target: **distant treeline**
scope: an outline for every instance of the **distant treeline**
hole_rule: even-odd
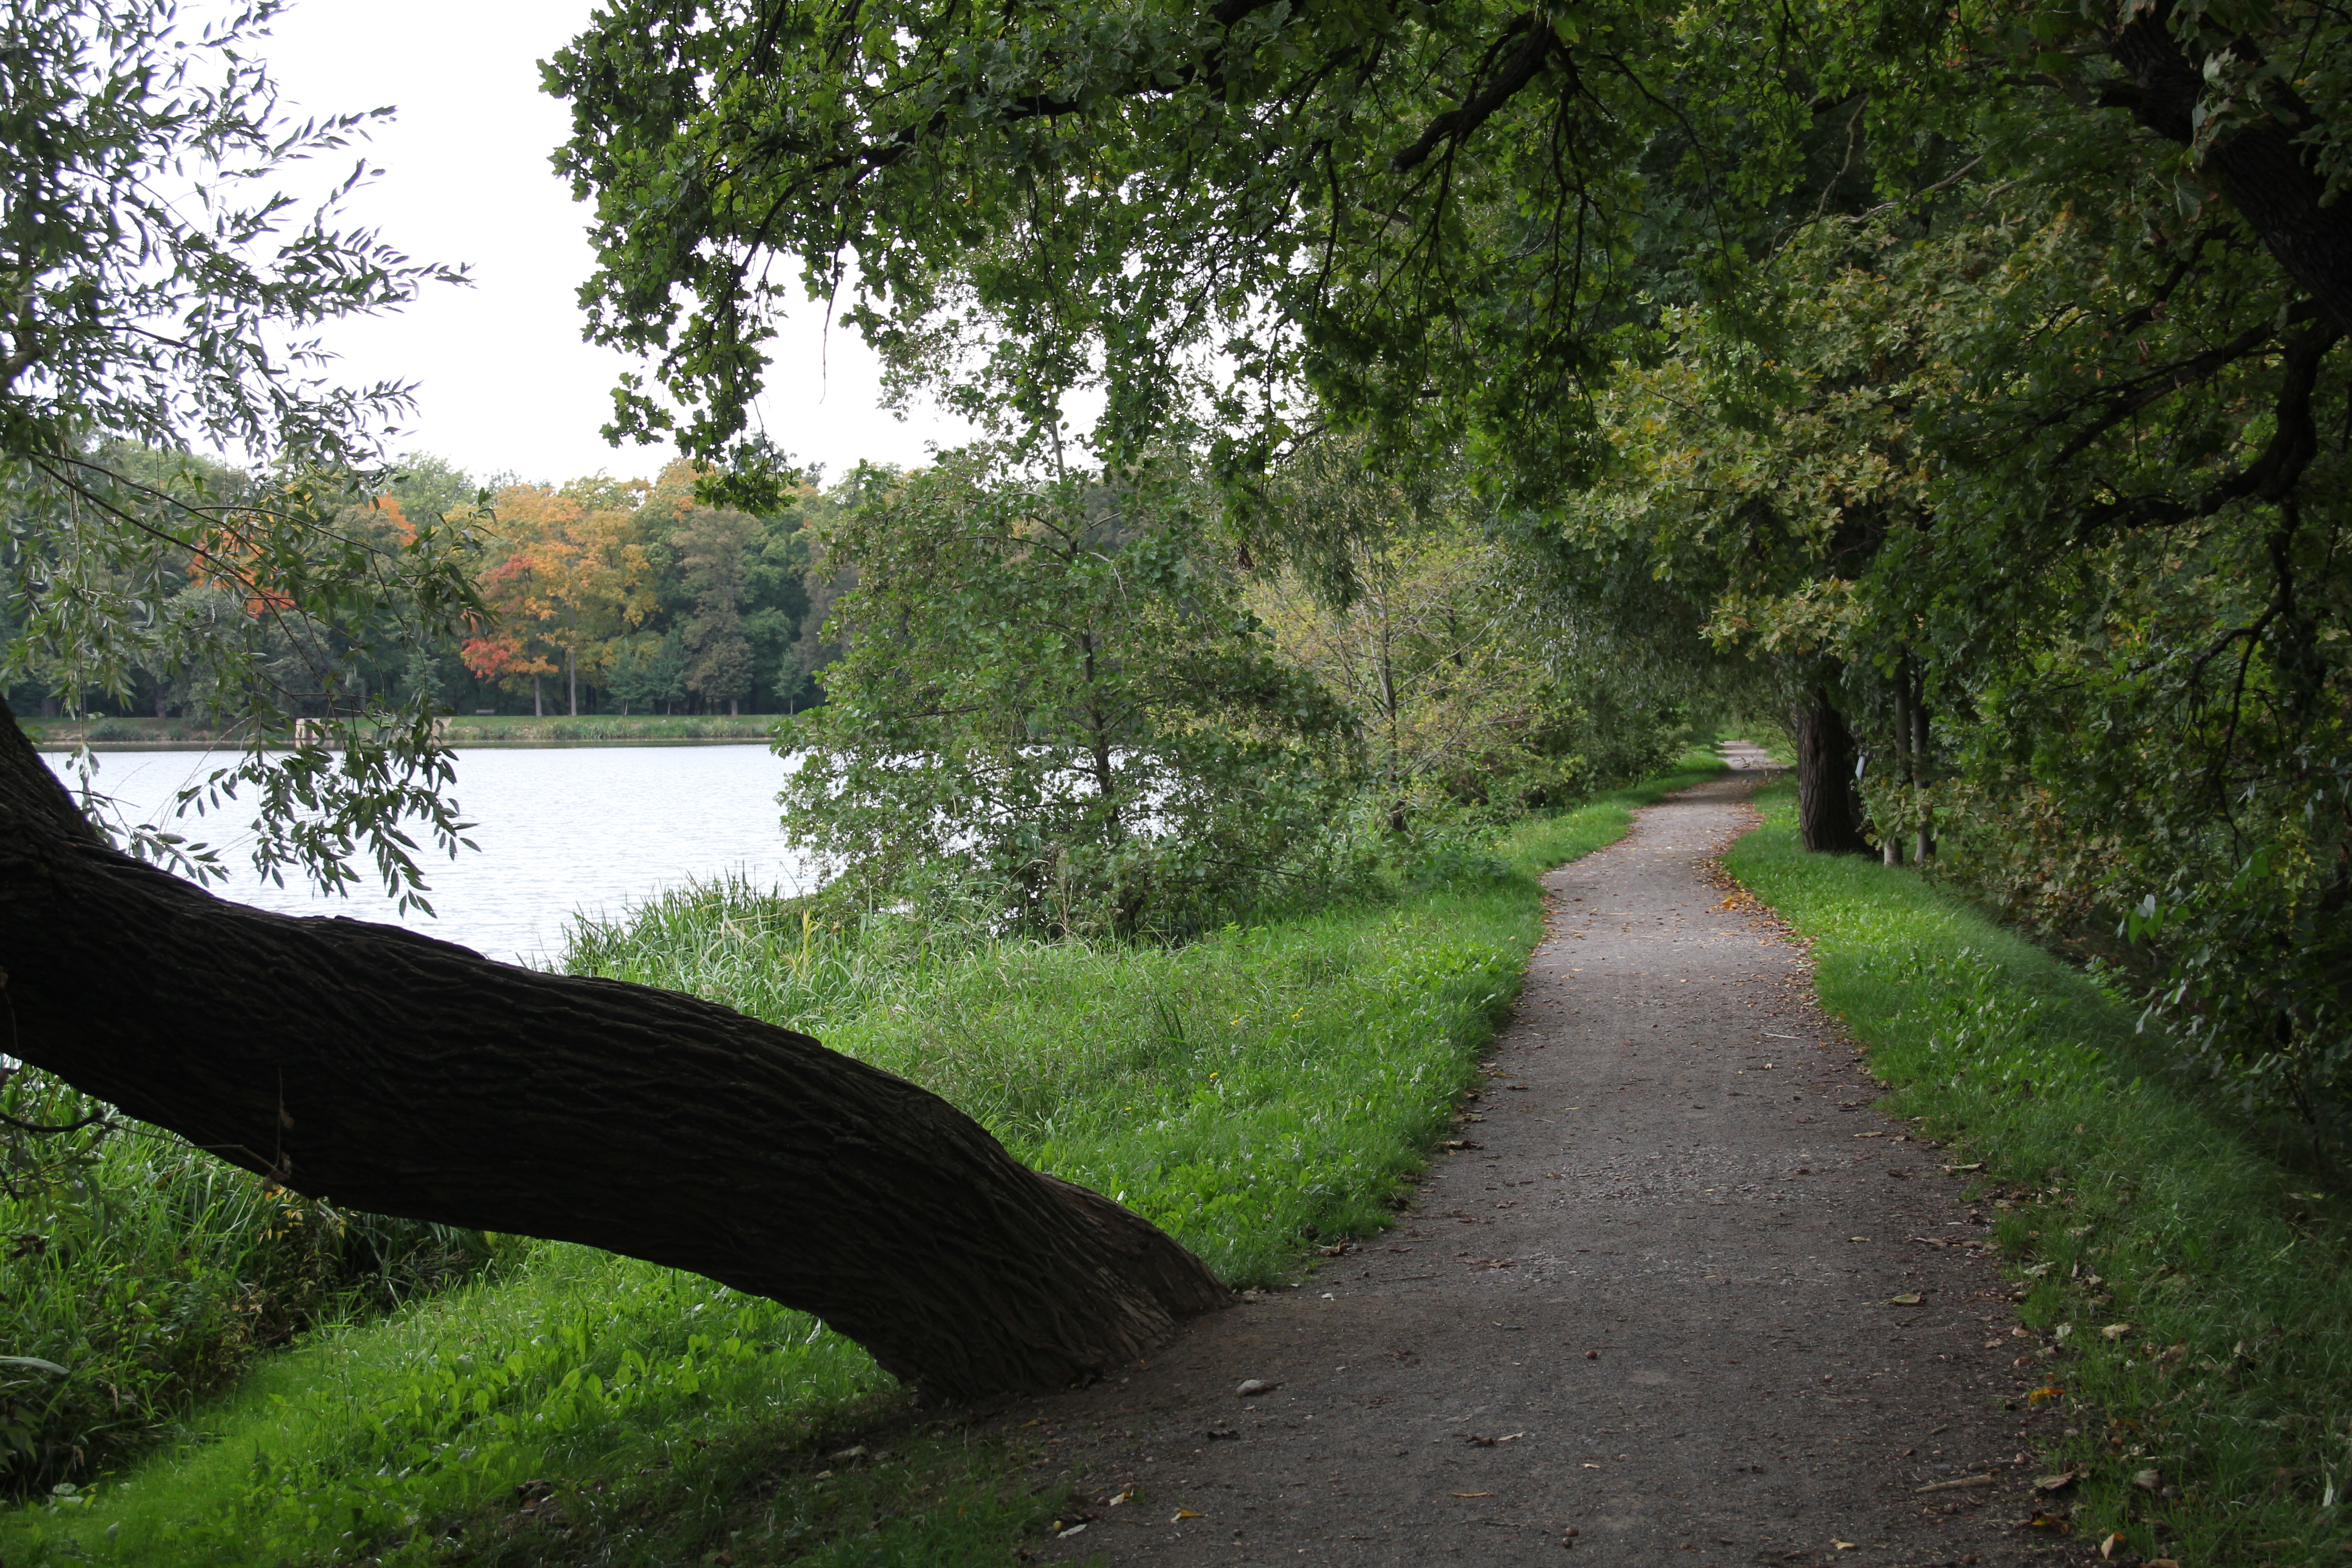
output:
[[[468,635],[427,653],[396,646],[308,648],[314,628],[253,613],[238,588],[184,562],[168,585],[167,614],[191,621],[240,622],[268,642],[288,705],[304,714],[381,694],[402,699],[427,689],[439,706],[460,714],[718,714],[795,711],[824,701],[814,673],[835,656],[818,630],[837,589],[814,563],[806,523],[834,503],[809,487],[772,515],[758,516],[696,505],[691,469],[673,463],[653,480],[590,476],[557,484],[473,477],[428,454],[400,458],[373,496],[356,497],[337,521],[345,535],[381,534],[387,548],[413,536],[420,522],[467,531],[477,542],[474,576],[489,613]],[[82,691],[79,707],[87,715],[207,721],[215,705],[200,677],[145,668],[127,670],[119,689]],[[183,454],[142,454],[159,487],[204,489],[215,503],[231,506],[254,479]],[[56,684],[34,669],[6,685],[7,700],[18,714],[53,717],[69,708]]]

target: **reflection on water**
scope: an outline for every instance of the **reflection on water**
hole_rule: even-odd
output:
[[[776,797],[785,765],[762,744],[477,750],[457,753],[456,795],[480,851],[424,862],[436,917],[410,913],[396,923],[505,959],[552,956],[560,948],[566,919],[575,910],[612,913],[665,886],[740,871],[756,884],[791,889],[806,884],[805,868],[783,847]],[[347,899],[321,897],[290,879],[282,889],[262,881],[249,868],[249,814],[184,822],[179,830],[218,847],[233,877],[212,889],[225,897],[289,914],[335,914],[393,922],[393,905],[376,890],[372,867],[362,865],[362,889]],[[152,818],[177,788],[221,764],[214,754],[189,752],[101,752],[99,786],[137,815]],[[62,773],[67,756],[52,753],[47,760]]]

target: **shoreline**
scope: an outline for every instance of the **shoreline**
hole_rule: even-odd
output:
[[[765,736],[625,737],[508,739],[500,738],[460,738],[447,742],[452,752],[499,749],[584,749],[618,747],[768,745]],[[244,748],[228,743],[192,740],[89,742],[88,750],[100,752],[241,752]],[[35,751],[44,752],[69,752],[81,749],[82,742],[45,740],[33,742]]]

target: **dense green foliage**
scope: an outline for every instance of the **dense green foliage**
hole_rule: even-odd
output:
[[[1028,1159],[1123,1199],[1165,1226],[1238,1284],[1280,1285],[1319,1244],[1380,1229],[1444,1131],[1543,924],[1533,873],[1622,836],[1633,806],[1715,770],[1702,752],[1684,773],[1507,832],[1415,839],[1387,895],[1236,925],[1181,947],[1000,937],[978,907],[954,923],[904,910],[819,920],[825,908],[722,885],[667,895],[621,921],[579,927],[568,961],[576,968],[690,991],[803,1029],[956,1100]],[[500,1278],[452,1289],[377,1321],[339,1327],[256,1368],[226,1399],[196,1412],[178,1449],[0,1520],[0,1554],[12,1563],[275,1564],[380,1560],[671,1564],[724,1547],[740,1562],[940,1563],[1006,1548],[1052,1518],[1054,1502],[1005,1481],[1006,1455],[914,1435],[894,1453],[827,1459],[825,1451],[904,1415],[905,1398],[858,1349],[801,1315],[690,1277],[577,1247],[544,1243]]]
[[[1706,6],[1664,17],[1633,5],[1547,13],[1339,0],[964,8],[930,0],[622,0],[550,67],[576,115],[568,164],[600,212],[591,325],[605,341],[654,351],[688,451],[731,451],[789,289],[766,261],[785,253],[902,367],[1000,419],[1057,428],[1076,391],[1103,395],[1092,451],[1113,466],[1173,439],[1212,453],[1244,536],[1297,530],[1284,486],[1332,426],[1353,426],[1394,477],[1464,472],[1500,535],[1549,550],[1562,615],[1696,658],[1692,634],[1753,660],[1741,700],[1802,700],[1828,798],[1845,795],[1843,730],[1860,731],[1877,840],[1944,846],[1948,870],[2073,937],[2126,932],[2153,1018],[2249,1099],[2292,1106],[2324,1131],[2352,1087],[2352,737],[2347,737],[2344,335],[2352,328],[2352,207],[2335,199],[2351,163],[2352,25],[2331,5],[2198,4]],[[669,430],[675,416],[633,384],[617,430]],[[1833,804],[1819,842],[1850,837]]]
[[[1952,1163],[1984,1166],[1979,1196],[2015,1270],[2021,1318],[2032,1331],[2011,1397],[2044,1388],[2062,1402],[2072,1428],[2053,1458],[2085,1466],[2073,1526],[2084,1541],[2120,1531],[2132,1555],[2194,1563],[2323,1561],[2352,1540],[2342,1509],[2352,1300],[2343,1194],[2312,1190],[2308,1169],[2275,1161],[2263,1139],[2165,1069],[2165,1054],[2134,1033],[2137,1007],[1918,878],[1852,858],[1805,855],[1793,843],[1791,801],[1766,796],[1766,825],[1725,856],[1729,869],[1811,942],[1821,996],[1865,1042],[1871,1068],[1895,1091],[1886,1106],[1954,1144]],[[2157,1489],[2133,1484],[2144,1469],[2158,1471]]]
[[[1264,499],[1283,521],[1278,537],[1260,531],[1244,585],[1244,600],[1273,633],[1278,658],[1307,673],[1351,715],[1364,749],[1363,785],[1399,828],[1419,813],[1475,804],[1507,817],[1528,806],[1566,803],[1664,765],[1680,745],[1705,674],[1682,662],[1660,659],[1550,592],[1549,562],[1526,542],[1496,540],[1471,521],[1477,510],[1457,475],[1426,468],[1407,480],[1367,472],[1360,443],[1325,438],[1298,452]]]
[[[2351,969],[2352,799],[2352,605],[2340,563],[2347,450],[2316,439],[2314,411],[2346,395],[2331,327],[2299,327],[2263,257],[2175,212],[2160,160],[2111,125],[2010,150],[2000,187],[1964,187],[1932,210],[1817,222],[1757,272],[1740,307],[1674,316],[1675,353],[1624,370],[1600,405],[1619,466],[1566,510],[1569,537],[1588,552],[1641,549],[1706,613],[1708,636],[1791,667],[1829,671],[1874,763],[1866,792],[1881,837],[1901,842],[1923,816],[1942,835],[1939,869],[2051,933],[2122,955],[2179,1043],[2254,1101],[2290,1106],[2330,1131],[2352,1088]],[[1913,781],[1895,704],[1910,686],[1935,715],[1927,776]],[[2137,178],[2097,200],[2062,177],[2067,164],[2089,159]]]

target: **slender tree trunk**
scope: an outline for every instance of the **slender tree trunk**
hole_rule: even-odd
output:
[[[1894,775],[1898,786],[1906,789],[1911,780],[1910,713],[1908,665],[1907,658],[1898,669],[1895,685],[1895,710],[1894,725],[1895,743]],[[1884,865],[1898,868],[1903,862],[1902,806],[1898,804],[1885,822],[1877,825]]]
[[[1816,685],[1801,698],[1795,716],[1798,764],[1800,832],[1804,849],[1831,853],[1867,853],[1868,847],[1859,826],[1854,802],[1854,751],[1852,735],[1825,687]]]
[[[568,691],[568,709],[570,716],[576,719],[579,710],[575,649],[567,643],[566,649],[566,670]]]
[[[731,719],[740,717],[739,705],[739,699],[731,696],[729,700],[729,715]]]
[[[541,675],[534,673],[532,677],[532,683],[534,711],[534,718],[544,718]]]
[[[1931,819],[1923,792],[1930,778],[1929,717],[1925,700],[1924,679],[1906,659],[1906,673],[1911,684],[1909,711],[1911,723],[1910,752],[1911,781],[1915,794],[1916,825],[1915,859],[1923,864],[1934,856]]]
[[[341,918],[293,919],[230,903],[112,850],[88,826],[0,704],[0,993],[14,1017],[13,1054],[245,1168],[359,1209],[589,1244],[687,1269],[817,1314],[901,1377],[950,1398],[1066,1386],[1148,1352],[1182,1319],[1231,1299],[1201,1261],[1143,1220],[1097,1194],[1021,1166],[982,1129],[936,1096],[791,1032],[677,993],[516,968],[394,927]],[[137,954],[140,984],[120,983],[124,955]]]

